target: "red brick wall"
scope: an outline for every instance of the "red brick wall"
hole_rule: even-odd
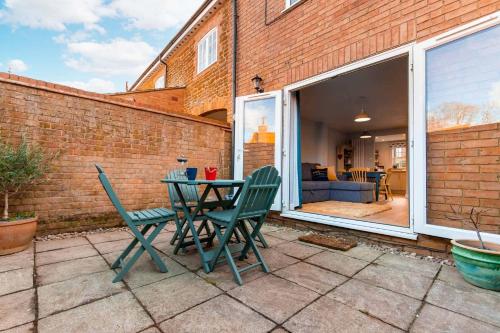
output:
[[[448,218],[453,211],[451,205],[457,210],[466,213],[470,212],[473,207],[485,211],[480,218],[481,230],[499,234],[500,231],[500,123],[495,123],[461,129],[437,131],[428,134],[427,155],[428,153],[427,167],[428,223],[459,228],[472,229],[472,224]]]
[[[244,165],[243,176],[245,177],[251,174],[253,170],[268,165],[275,165],[275,143],[244,143]]]
[[[237,96],[254,93],[251,79],[257,72],[264,80],[264,88],[268,91],[280,89],[285,85],[304,79],[386,50],[417,40],[422,40],[500,9],[500,0],[439,1],[433,0],[424,1],[364,0],[353,1],[345,0],[334,1],[328,0],[306,0],[288,11],[283,12],[285,0],[269,0],[266,18],[264,1],[239,1],[239,7]]]
[[[220,109],[228,109],[228,123],[232,118],[231,74],[232,54],[232,12],[231,1],[224,1],[221,7],[217,9],[213,15],[202,23],[196,32],[185,38],[183,44],[166,60],[167,66],[167,87],[185,87],[185,93],[184,112],[197,115],[213,110]],[[201,73],[197,73],[197,43],[216,26],[218,30],[218,54],[217,61]],[[154,88],[154,81],[165,73],[164,65],[160,64],[152,75],[139,85],[138,90]]]
[[[0,78],[0,138],[9,142],[18,142],[22,135],[38,143],[51,152],[59,151],[60,155],[46,181],[12,198],[12,211],[35,211],[40,217],[39,233],[43,233],[85,229],[116,225],[121,222],[105,194],[97,178],[95,163],[102,164],[125,207],[129,210],[159,206],[168,206],[166,186],[159,182],[169,169],[178,167],[176,157],[183,153],[189,160],[189,165],[201,168],[207,165],[219,165],[221,177],[229,177],[231,133],[226,125],[199,117],[169,113],[148,108],[139,108],[130,103],[117,102],[116,98],[92,93],[25,78],[13,77],[9,80],[7,74],[1,73]]]
[[[146,90],[142,91],[112,94],[111,96],[129,101],[136,102],[153,107],[157,109],[164,109],[169,111],[180,112],[184,112],[184,104],[185,88],[165,88],[164,89]]]

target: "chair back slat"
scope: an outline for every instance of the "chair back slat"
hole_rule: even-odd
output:
[[[367,182],[367,172],[370,170],[367,168],[351,168],[350,170],[352,175],[353,181],[356,182]]]
[[[95,166],[99,173],[98,177],[104,189],[110,200],[122,218],[127,222],[130,218],[121,203],[118,197],[113,189],[111,184],[108,179],[102,167],[96,164]]]
[[[254,171],[251,175],[247,177],[236,208],[237,219],[256,217],[260,217],[267,214],[273,203],[281,182],[281,177],[280,177],[277,169],[272,166],[265,166]]]
[[[194,185],[183,184],[179,184],[180,189],[186,202],[199,202],[199,197],[198,186]],[[167,184],[169,196],[171,202],[172,208],[180,203],[180,199],[178,194],[175,189],[174,184]],[[177,170],[172,170],[168,173],[166,177],[170,179],[187,180],[184,170],[176,169]]]

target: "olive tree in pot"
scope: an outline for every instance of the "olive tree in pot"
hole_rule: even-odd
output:
[[[452,205],[453,214],[447,214],[447,218],[471,224],[474,228],[478,239],[470,239],[452,240],[452,253],[457,269],[466,281],[472,284],[482,288],[499,291],[500,289],[500,244],[496,243],[483,241],[480,230],[481,215],[488,210],[472,207],[469,212],[464,212],[461,205],[459,209]]]
[[[3,213],[0,219],[0,255],[4,255],[21,251],[29,247],[36,231],[37,223],[37,217],[34,212],[24,213],[9,214],[9,198],[14,195],[17,194],[38,182],[47,173],[51,160],[56,156],[50,156],[44,152],[42,148],[37,145],[30,145],[24,137],[20,144],[16,146],[5,142],[0,141],[0,191],[3,195]]]

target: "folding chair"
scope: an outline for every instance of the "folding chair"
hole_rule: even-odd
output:
[[[113,282],[118,282],[122,280],[126,273],[130,270],[133,265],[146,250],[156,265],[162,273],[167,272],[167,268],[157,253],[153,248],[151,244],[165,226],[168,221],[173,220],[175,215],[173,211],[165,208],[156,208],[138,211],[133,211],[127,212],[121,204],[101,166],[95,165],[99,173],[98,177],[109,198],[133,234],[134,238],[124,251],[111,266],[112,270],[121,266],[121,270],[113,280]],[[132,256],[127,262],[123,261],[140,241],[141,246]],[[154,230],[145,238],[146,234],[154,225]],[[141,230],[138,229],[142,226]]]
[[[220,258],[227,261],[231,269],[236,282],[241,285],[242,281],[240,273],[256,267],[261,267],[264,272],[270,272],[254,241],[258,234],[273,203],[281,182],[281,178],[278,173],[277,169],[271,166],[266,166],[254,171],[251,176],[247,177],[237,204],[235,208],[227,210],[206,212],[206,216],[214,223],[215,232],[219,240],[219,246],[210,252],[210,261],[209,265],[210,271],[213,271]],[[257,258],[257,262],[238,269],[233,259],[233,255],[239,253],[239,260],[241,261],[245,259],[250,248]],[[232,234],[235,229],[239,229],[245,240],[245,244],[237,244],[230,247],[229,242]],[[256,223],[251,234],[244,220],[252,220]]]

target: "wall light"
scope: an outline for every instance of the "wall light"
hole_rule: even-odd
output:
[[[258,94],[259,93],[263,93],[264,91],[264,90],[261,85],[262,85],[263,79],[257,75],[250,80],[252,80],[254,87]]]

